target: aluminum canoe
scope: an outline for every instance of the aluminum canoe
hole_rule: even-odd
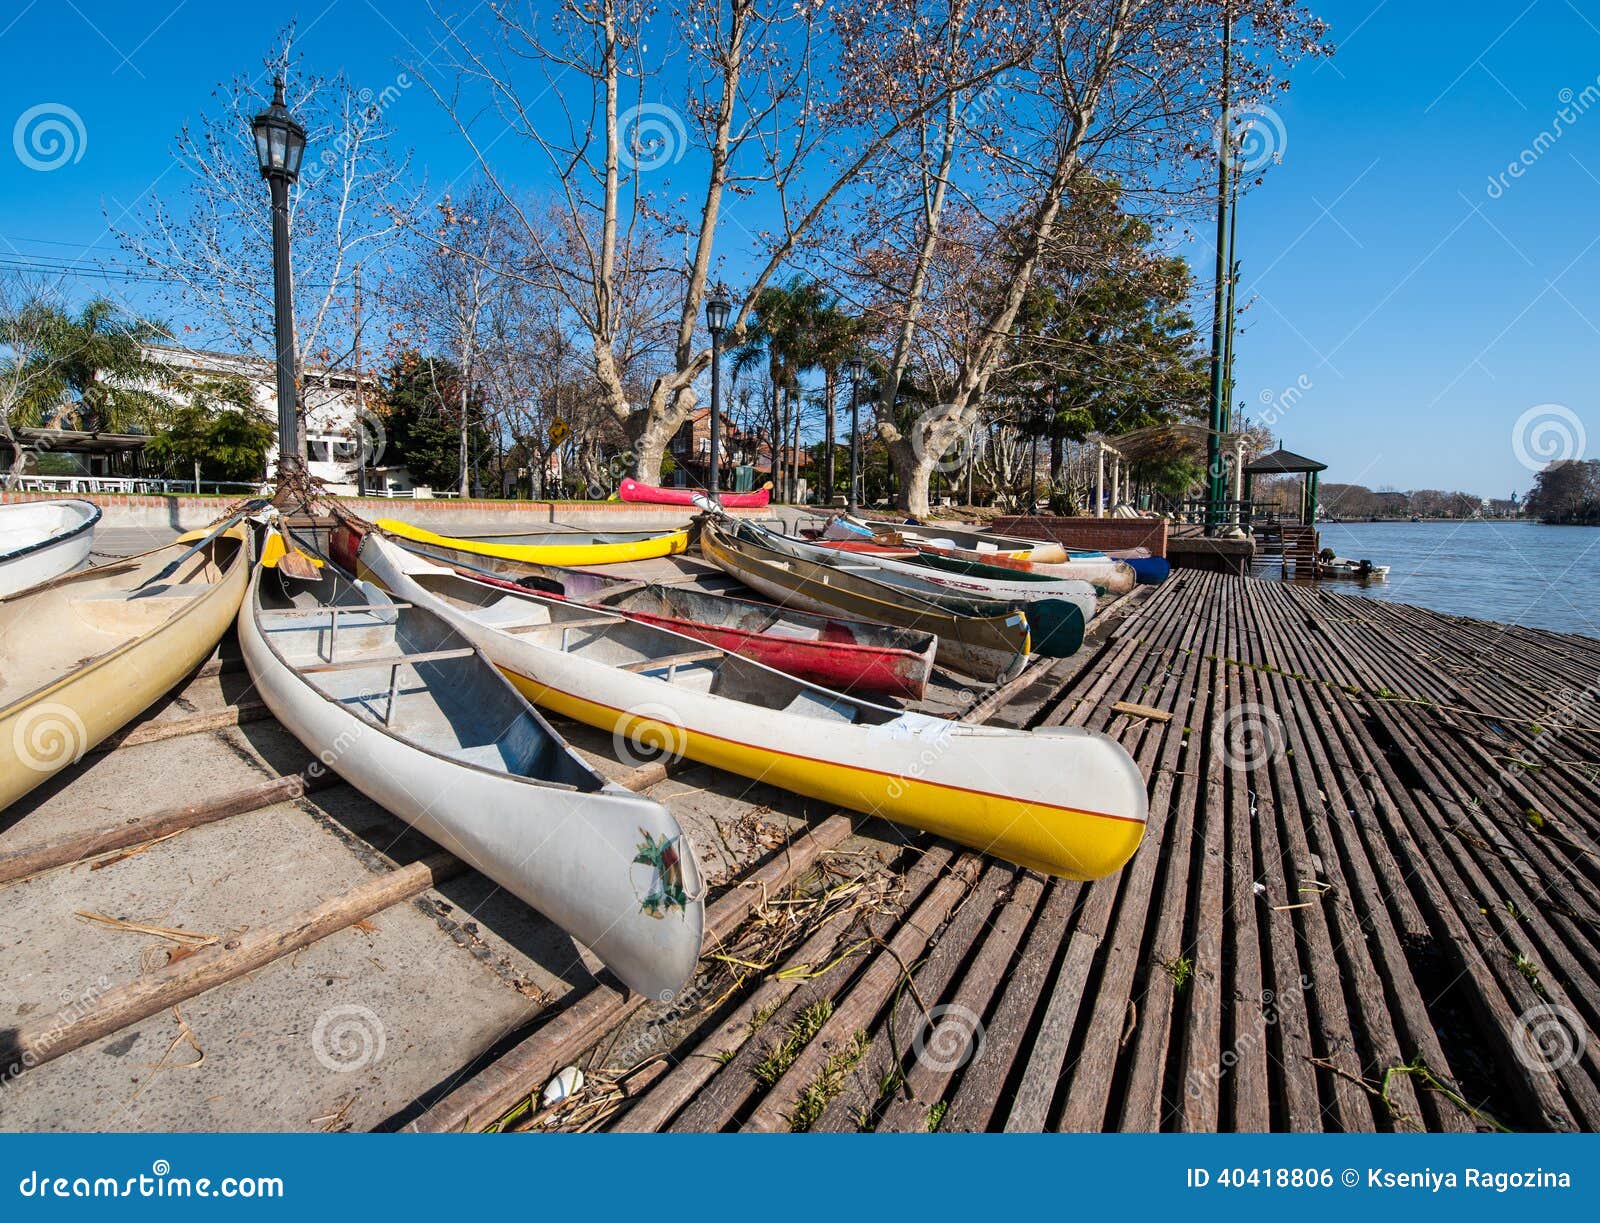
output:
[[[658,998],[671,997],[694,973],[703,934],[703,883],[689,840],[666,807],[607,782],[579,758],[452,621],[425,607],[395,601],[368,583],[348,581],[325,566],[321,581],[301,582],[264,565],[258,566],[238,620],[244,658],[264,702],[313,754],[364,794],[540,912],[592,950],[632,990]]]

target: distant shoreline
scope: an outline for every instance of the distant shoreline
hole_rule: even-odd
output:
[[[1442,517],[1424,517],[1414,521],[1408,517],[1389,516],[1391,517],[1344,517],[1319,520],[1318,525],[1344,525],[1381,523],[1415,525],[1435,523],[1444,524],[1480,523],[1489,524],[1512,524],[1539,523],[1537,519],[1525,517],[1501,518],[1462,517],[1458,518]],[[1567,525],[1565,524],[1544,524],[1548,525]]]

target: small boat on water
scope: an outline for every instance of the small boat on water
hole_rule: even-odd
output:
[[[1032,647],[1028,615],[1006,604],[990,600],[964,599],[930,582],[900,577],[817,549],[818,559],[800,559],[767,546],[767,537],[746,523],[710,517],[703,520],[699,544],[701,556],[754,590],[787,606],[827,615],[838,614],[937,634],[937,660],[943,665],[984,682],[1000,682],[1015,675],[1025,664]]]
[[[475,581],[372,533],[361,544],[361,562],[397,599],[434,612],[483,649],[530,700],[644,748],[676,754],[817,799],[933,832],[1027,867],[1074,880],[1104,877],[1124,866],[1143,836],[1147,805],[1145,782],[1123,747],[1106,737],[1072,727],[1030,732],[951,721],[879,706],[813,685],[680,635],[589,608]]]
[[[300,581],[273,564],[286,550],[280,533],[270,528],[238,625],[243,654],[253,680],[271,712],[326,764],[364,794],[540,912],[592,950],[632,990],[662,999],[676,992],[693,974],[703,938],[703,885],[689,840],[665,806],[606,781],[578,757],[454,623],[424,606],[395,601],[367,583],[350,582],[326,567],[317,581]]]
[[[1059,543],[1003,535],[939,523],[929,524],[900,523],[861,519],[842,514],[835,516],[824,530],[825,535],[832,528],[834,538],[847,538],[851,534],[872,536],[881,535],[897,536],[905,542],[949,548],[961,548],[986,553],[998,553],[1016,558],[1046,563],[1059,563],[1068,560],[1067,550]]]
[[[687,506],[692,506],[699,490],[659,487],[624,477],[619,486],[619,497],[623,502]],[[745,493],[719,492],[718,501],[725,508],[764,508],[770,503],[771,487],[770,482],[759,489]]]
[[[242,524],[191,533],[171,544],[140,555],[57,577],[0,603],[0,810],[64,767],[75,762],[173,688],[210,655],[238,612],[249,577],[249,542]]]
[[[602,573],[484,557],[434,545],[405,541],[406,550],[451,567],[465,576],[617,611],[629,617],[695,638],[802,678],[842,691],[919,700],[925,696],[938,639],[932,633],[807,612],[725,594],[621,578]],[[330,550],[335,561],[357,573],[363,526],[347,520],[334,530]]]
[[[941,558],[920,556],[913,563],[882,556],[841,554],[827,547],[776,534],[745,523],[739,528],[772,550],[796,560],[825,564],[838,571],[852,573],[909,589],[956,610],[967,611],[973,599],[990,606],[1015,607],[1027,613],[1034,652],[1051,657],[1068,657],[1081,647],[1084,632],[1096,609],[1095,588],[1082,581],[1063,581],[1001,571],[1001,578],[973,571],[982,567],[960,562],[941,562]]]
[[[1389,565],[1376,565],[1370,560],[1364,559],[1358,560],[1330,555],[1318,559],[1316,563],[1316,574],[1318,578],[1331,579],[1374,580],[1385,580],[1390,570]]]
[[[568,532],[527,532],[456,537],[442,535],[398,520],[380,518],[375,525],[402,539],[448,547],[477,555],[563,566],[607,564],[658,558],[687,551],[690,533],[685,529],[668,532],[620,532],[598,533]]]
[[[75,569],[87,559],[102,510],[91,502],[75,498],[0,505],[0,599]]]

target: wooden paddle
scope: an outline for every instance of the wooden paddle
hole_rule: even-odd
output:
[[[161,570],[134,588],[133,593],[137,594],[146,587],[165,580],[175,574],[184,561],[220,536],[264,502],[252,501],[214,528],[204,537],[192,545]]]

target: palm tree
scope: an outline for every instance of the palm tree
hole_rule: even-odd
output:
[[[14,411],[12,424],[35,427],[55,426],[124,433],[135,428],[147,431],[167,415],[173,405],[161,389],[172,381],[172,372],[164,363],[146,356],[146,346],[171,334],[163,325],[130,316],[107,298],[94,298],[75,317],[54,305],[36,301],[28,305],[40,343],[23,359],[28,363],[27,392]]]

